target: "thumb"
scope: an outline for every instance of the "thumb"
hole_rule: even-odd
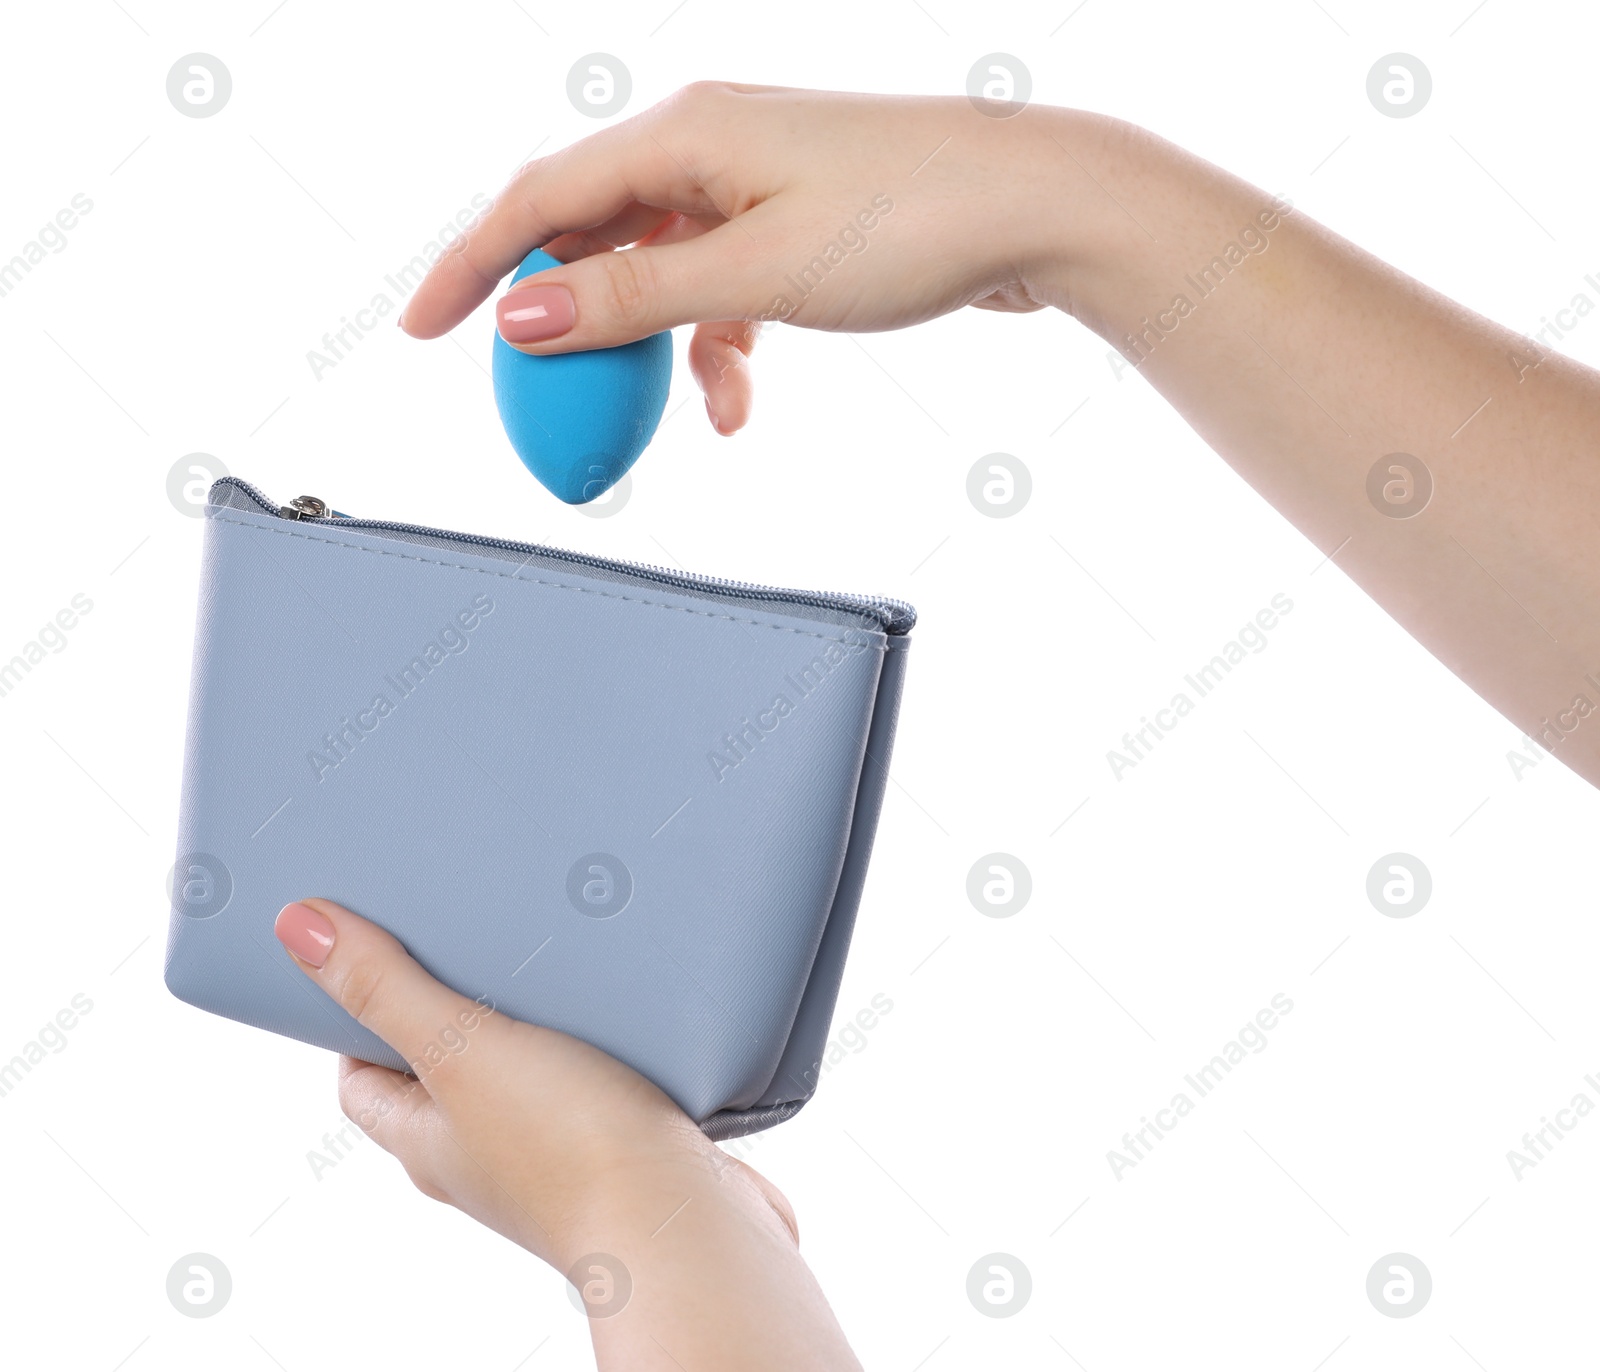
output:
[[[275,920],[274,933],[303,971],[349,1014],[403,1056],[416,1076],[427,1081],[430,1092],[463,1079],[471,1070],[464,1064],[477,1058],[466,1052],[495,1011],[442,985],[410,957],[403,945],[384,929],[330,901],[314,898],[286,905]]]
[[[516,280],[497,304],[497,327],[505,342],[532,356],[622,345],[682,324],[714,320],[756,318],[773,302],[774,293],[763,286],[763,275],[748,228],[736,220],[681,242],[598,253]]]

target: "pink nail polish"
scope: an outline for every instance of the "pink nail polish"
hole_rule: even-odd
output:
[[[562,285],[538,285],[514,289],[501,298],[497,306],[497,320],[500,335],[509,343],[532,343],[557,337],[569,331],[575,321],[575,303],[570,291]]]
[[[335,928],[323,915],[307,905],[296,902],[285,906],[280,912],[275,922],[274,931],[277,938],[295,956],[314,967],[321,969],[335,942]]]

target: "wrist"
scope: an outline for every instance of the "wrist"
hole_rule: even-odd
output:
[[[1035,299],[1069,314],[1104,335],[1109,321],[1121,318],[1121,303],[1136,294],[1135,282],[1150,266],[1160,230],[1161,205],[1173,198],[1172,167],[1163,165],[1161,140],[1129,122],[1070,108],[1041,107],[1018,118],[1018,136],[1028,141],[1030,204],[1015,216],[1013,251],[1018,271]]]
[[[693,1275],[738,1265],[750,1245],[793,1247],[792,1236],[738,1163],[707,1142],[702,1150],[691,1145],[650,1149],[596,1172],[554,1227],[553,1250],[544,1256],[582,1292],[595,1263],[608,1271],[598,1277],[602,1290],[608,1283],[659,1294],[666,1288],[697,1280]],[[617,1312],[590,1307],[591,1317]]]
[[[1075,110],[1046,110],[1037,130],[1062,172],[1047,195],[1046,216],[1061,225],[1052,242],[1037,243],[1035,297],[1069,313],[1138,365],[1235,270],[1266,251],[1293,210],[1290,203],[1234,176],[1137,125]],[[1268,275],[1280,285],[1287,279],[1280,265],[1271,272],[1246,275]]]
[[[746,1199],[732,1172],[738,1165],[686,1120],[665,1122],[661,1127],[590,1147],[585,1164],[556,1204],[548,1207],[547,1229],[535,1251],[566,1274],[575,1260],[595,1252],[610,1253],[632,1264],[632,1256],[686,1199],[701,1211],[741,1208]]]

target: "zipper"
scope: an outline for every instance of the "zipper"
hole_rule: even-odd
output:
[[[292,521],[445,539],[467,547],[486,547],[544,557],[582,567],[618,573],[677,590],[716,597],[798,605],[854,614],[874,620],[882,631],[892,636],[908,634],[916,622],[916,610],[907,602],[895,598],[787,589],[666,569],[657,566],[581,554],[553,547],[473,535],[405,523],[357,519],[333,510],[319,497],[303,495],[280,507],[253,485],[231,475],[218,481],[239,490],[267,514]]]
[[[288,505],[279,508],[278,513],[281,517],[297,520],[307,520],[325,517],[329,514],[329,508],[325,502],[316,496],[302,495],[291,500]]]

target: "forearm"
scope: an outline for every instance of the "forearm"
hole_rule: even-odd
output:
[[[1600,376],[1474,314],[1376,259],[1298,212],[1275,209],[1272,196],[1149,134],[1112,121],[1061,111],[1051,135],[1080,236],[1042,293],[1109,340],[1227,461],[1410,632],[1490,703],[1592,782],[1600,783],[1600,719],[1580,729],[1581,717],[1600,696],[1600,473],[1590,454],[1600,426]],[[1403,473],[1388,475],[1390,498],[1369,496],[1369,472],[1395,452],[1421,459],[1433,484],[1425,508]]]

